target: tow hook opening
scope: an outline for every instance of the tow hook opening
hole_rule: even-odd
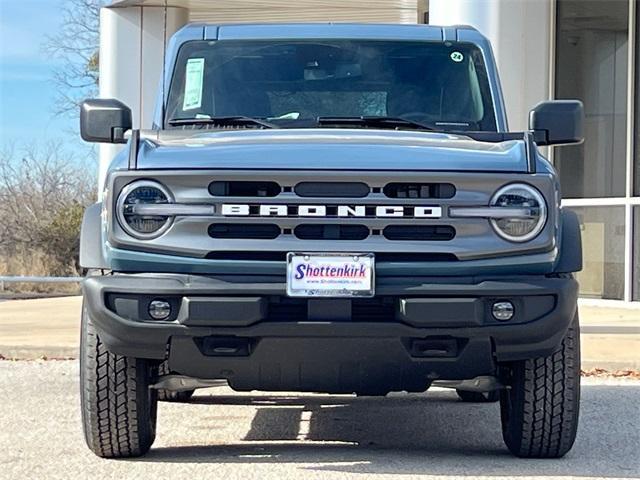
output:
[[[465,340],[448,337],[433,337],[431,338],[419,338],[409,339],[408,344],[408,348],[410,355],[414,357],[437,358],[448,358],[457,357],[464,345],[461,343]]]
[[[230,336],[209,336],[194,339],[201,353],[206,356],[249,356],[255,347],[256,339]]]

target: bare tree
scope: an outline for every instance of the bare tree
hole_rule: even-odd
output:
[[[0,249],[0,257],[8,258],[23,255],[27,252],[38,252],[50,259],[51,271],[47,274],[64,274],[77,267],[80,225],[84,208],[94,202],[96,181],[93,173],[96,169],[81,163],[62,148],[61,143],[50,143],[41,147],[29,146],[17,154],[14,147],[0,154]]]
[[[48,53],[61,60],[60,65],[55,69],[53,78],[58,90],[56,101],[55,114],[62,114],[77,115],[79,103],[84,99],[97,94],[99,79],[99,24],[100,8],[106,4],[108,0],[63,0],[62,13],[63,20],[59,31],[54,35],[47,37],[44,47]]]

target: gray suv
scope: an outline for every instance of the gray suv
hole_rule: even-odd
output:
[[[557,173],[537,147],[582,142],[583,104],[570,100],[542,102],[531,111],[528,131],[509,132],[495,61],[486,38],[470,27],[331,24],[248,25],[198,25],[184,27],[171,38],[152,129],[133,129],[131,110],[116,99],[86,100],[81,107],[81,133],[86,141],[127,144],[110,164],[100,202],[87,209],[82,227],[80,264],[89,271],[83,286],[81,357],[82,415],[87,446],[101,457],[128,457],[146,454],[155,439],[157,400],[188,401],[194,390],[224,379],[234,390],[299,391],[383,396],[392,391],[424,392],[432,385],[455,388],[462,402],[500,402],[503,437],[510,452],[522,457],[561,457],[573,446],[578,421],[580,363],[576,281],[572,274],[582,268],[580,229],[576,215],[562,207]]]

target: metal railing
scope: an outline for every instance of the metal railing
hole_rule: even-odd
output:
[[[80,276],[70,277],[55,277],[47,276],[49,277],[39,276],[0,276],[0,292],[4,291],[5,283],[75,283],[80,282],[85,278]]]

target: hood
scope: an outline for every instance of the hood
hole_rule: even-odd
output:
[[[381,170],[526,172],[527,162],[524,141],[514,140],[497,143],[475,141],[466,136],[429,132],[414,132],[390,130],[356,129],[331,129],[236,130],[228,131],[195,131],[176,130],[145,133],[141,142],[138,160],[138,169],[293,169],[316,170]]]

